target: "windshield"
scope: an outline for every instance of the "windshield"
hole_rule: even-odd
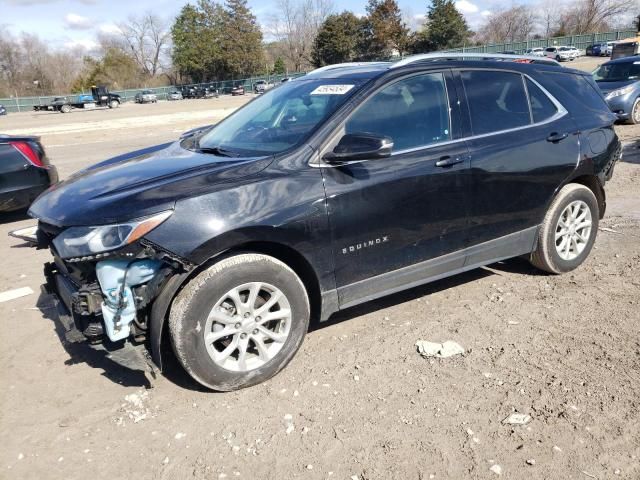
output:
[[[303,79],[285,83],[278,87],[268,91],[242,108],[219,124],[199,140],[199,148],[223,150],[237,156],[255,156],[276,154],[300,145],[310,136],[317,126],[331,115],[356,91],[361,81],[349,79]]]
[[[597,69],[593,74],[594,80],[602,82],[613,82],[633,80],[640,80],[640,61],[631,63],[631,62],[624,63],[606,64]]]

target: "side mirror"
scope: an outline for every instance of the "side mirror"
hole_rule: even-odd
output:
[[[391,155],[393,146],[393,140],[389,137],[366,133],[354,133],[344,135],[336,146],[333,151],[326,154],[323,159],[328,163],[340,163],[354,161],[386,158]]]

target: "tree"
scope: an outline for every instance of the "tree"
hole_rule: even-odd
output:
[[[570,5],[566,10],[564,16],[570,34],[579,34],[590,33],[607,30],[614,21],[628,12],[637,9],[637,0],[578,0]]]
[[[455,6],[453,0],[432,0],[432,4],[429,7],[425,24],[422,30],[417,33],[413,49],[415,53],[462,47],[469,42],[472,34],[465,19]]]
[[[277,57],[274,63],[272,73],[276,75],[286,74],[286,66],[284,61],[281,57]]]
[[[163,61],[165,57],[170,37],[170,33],[167,22],[152,12],[148,12],[141,16],[130,16],[127,21],[119,23],[120,36],[123,42],[123,50],[131,56],[145,74],[152,77],[157,75],[163,67]]]
[[[491,13],[487,18],[484,24],[479,30],[476,38],[483,43],[504,43],[522,41],[529,39],[532,35],[536,27],[536,13],[527,6],[521,5],[519,6],[514,6],[508,9]]]
[[[137,60],[132,56],[118,48],[110,47],[101,59],[96,59],[89,56],[84,58],[85,68],[84,73],[76,77],[72,87],[73,92],[87,91],[94,85],[107,85],[113,89],[122,89],[139,87],[141,83],[141,72]]]
[[[312,50],[315,38],[321,26],[333,9],[332,0],[277,0],[276,7],[279,13],[271,17],[271,32],[284,48],[284,53],[294,71],[301,71],[312,64]]]
[[[353,61],[359,55],[358,48],[361,43],[359,37],[362,31],[362,22],[353,13],[345,11],[345,12],[328,16],[322,25],[315,39],[312,53],[312,57],[314,66],[319,67],[330,64]]]
[[[396,55],[404,55],[409,49],[410,43],[409,30],[402,19],[402,14],[396,0],[370,0],[366,8],[368,14],[363,23],[361,48],[363,58],[373,60],[387,58]]]
[[[236,77],[252,75],[260,70],[264,64],[264,58],[262,44],[262,34],[255,17],[248,8],[246,0],[227,0],[225,7],[225,16],[222,24],[224,52],[224,61],[228,75]]]

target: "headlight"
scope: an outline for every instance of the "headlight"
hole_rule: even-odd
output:
[[[633,91],[634,87],[633,83],[632,85],[630,85],[620,89],[614,90],[608,93],[605,98],[606,99],[608,100],[616,97],[625,95]]]
[[[149,217],[124,223],[111,225],[80,227],[72,227],[65,230],[54,239],[53,243],[59,255],[63,258],[89,256],[117,249],[134,242],[158,226],[171,216],[173,211],[169,210]]]

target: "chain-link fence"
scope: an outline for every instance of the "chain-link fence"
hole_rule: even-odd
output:
[[[217,81],[197,84],[179,85],[121,90],[114,90],[109,92],[120,95],[122,102],[134,101],[136,94],[145,91],[150,91],[156,94],[158,100],[165,100],[171,91],[178,91],[182,92],[182,87],[195,87],[201,89],[206,89],[211,92],[216,91],[220,94],[230,94],[231,88],[242,85],[248,93],[252,91],[257,81],[265,81],[269,84],[277,84],[281,82],[283,78],[293,78],[306,74],[303,72],[278,75],[266,75],[234,80]],[[33,110],[33,106],[49,104],[59,97],[65,97],[70,101],[83,94],[89,94],[92,92],[88,91],[82,93],[27,97],[0,98],[0,105],[4,105],[8,112],[21,112]]]
[[[473,46],[447,50],[445,51],[451,53],[455,52],[472,53],[497,53],[507,51],[512,51],[518,54],[524,54],[528,49],[537,48],[545,48],[555,46],[573,46],[580,50],[585,50],[590,45],[612,41],[616,41],[637,36],[636,30],[625,30],[602,33],[556,37],[541,39],[536,39],[519,42]]]
[[[543,48],[562,45],[573,46],[583,51],[590,45],[611,41],[615,41],[636,36],[637,32],[633,30],[623,30],[610,32],[529,40],[520,42],[464,47],[444,51],[448,52],[481,53],[494,53],[510,51],[520,54],[531,48]],[[183,87],[198,87],[212,91],[217,90],[219,94],[228,94],[233,86],[243,85],[246,91],[252,91],[255,83],[260,80],[275,84],[281,82],[282,78],[304,75],[304,72],[284,75],[267,75],[235,80],[218,81],[199,84],[130,89],[111,92],[120,95],[123,102],[132,101],[138,93],[144,90],[149,90],[156,94],[159,100],[165,100],[171,91],[179,90]],[[8,112],[30,111],[37,105],[46,105],[50,103],[57,97],[65,96],[69,98],[77,97],[78,93],[74,94],[31,97],[17,97],[0,99],[0,105],[4,105]]]

